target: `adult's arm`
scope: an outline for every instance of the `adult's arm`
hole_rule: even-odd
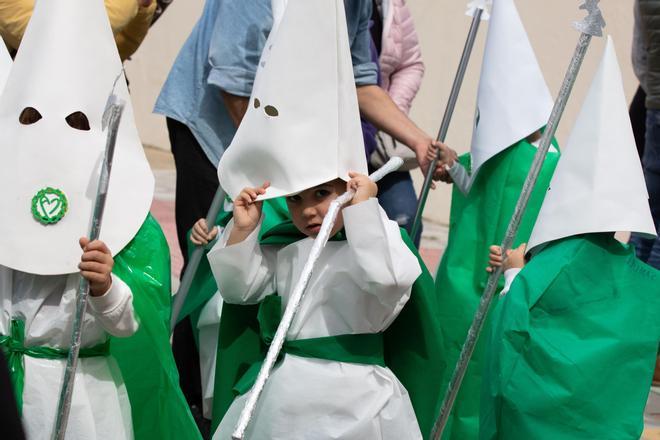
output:
[[[273,23],[270,1],[223,1],[219,8],[209,50],[209,58],[210,70],[207,83],[217,86],[233,121],[238,126],[246,110],[249,97],[252,90],[260,56]]]
[[[411,121],[397,106],[383,89],[377,85],[377,69],[371,58],[371,36],[369,30],[369,21],[372,10],[372,2],[364,1],[359,8],[347,6],[347,14],[359,14],[358,30],[351,44],[351,52],[359,106],[362,116],[379,129],[390,135],[413,150],[424,173],[425,173],[429,164],[427,157],[427,150],[433,139]],[[439,171],[444,174],[444,169]],[[351,4],[356,5],[357,1]]]
[[[119,52],[121,60],[123,61],[129,58],[139,47],[146,36],[152,21],[157,5],[155,1],[146,6],[140,6],[135,16],[120,32],[115,35],[115,39]]]

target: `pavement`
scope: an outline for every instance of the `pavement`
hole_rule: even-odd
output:
[[[166,236],[170,248],[171,256],[173,291],[178,288],[180,274],[183,263],[183,259],[180,251],[176,234],[174,211],[176,177],[173,159],[170,152],[145,146],[145,151],[155,175],[156,185],[154,199],[151,208],[151,212],[160,224]],[[420,253],[430,271],[434,275],[438,264],[447,242],[448,229],[447,225],[436,223],[425,220]],[[660,387],[652,387],[644,416],[645,429],[641,440],[660,440]]]

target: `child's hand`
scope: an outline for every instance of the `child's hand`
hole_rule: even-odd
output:
[[[378,192],[378,188],[375,182],[372,181],[369,177],[356,172],[350,171],[348,176],[352,179],[347,182],[347,191],[351,190],[355,190],[355,195],[351,202],[351,206],[367,200],[372,197],[376,196]]]
[[[111,253],[103,241],[97,240],[90,242],[88,238],[82,237],[79,241],[80,246],[83,251],[81,262],[78,266],[83,277],[89,281],[90,285],[90,294],[95,297],[104,295],[112,287],[112,279],[111,274],[114,263],[114,261]]]
[[[493,272],[494,269],[501,266],[503,259],[501,250],[501,246],[492,245],[489,249],[489,265],[486,269],[487,272]]]
[[[505,263],[504,268],[506,270],[513,268],[523,268],[525,265],[525,261],[526,243],[522,243],[518,248],[507,250],[507,259]]]
[[[509,250],[507,252],[507,259],[503,262],[504,259],[502,255],[501,247],[493,245],[489,249],[489,266],[485,269],[489,272],[493,272],[494,269],[504,264],[504,271],[513,268],[523,268],[525,264],[524,256],[526,248],[526,244],[521,244],[518,248]]]
[[[218,229],[215,225],[209,233],[207,225],[205,218],[201,218],[193,226],[190,239],[192,243],[199,246],[201,245],[205,245],[214,240],[218,233]]]
[[[247,238],[256,228],[262,215],[262,210],[263,202],[257,202],[256,200],[259,195],[263,195],[271,183],[265,182],[260,188],[244,188],[234,201],[233,216],[234,226],[231,230],[230,235],[227,241],[227,245],[230,246],[241,242]]]

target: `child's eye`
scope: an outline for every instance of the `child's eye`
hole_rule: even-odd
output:
[[[315,196],[318,198],[324,198],[330,195],[330,191],[329,191],[325,189],[319,189],[315,191]]]
[[[287,201],[294,203],[297,203],[301,201],[301,197],[302,196],[298,195],[287,196]]]

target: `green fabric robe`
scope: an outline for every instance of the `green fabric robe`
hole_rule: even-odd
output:
[[[588,440],[638,440],[643,430],[643,413],[652,379],[660,336],[660,272],[638,260],[631,246],[620,244],[609,232],[570,237],[552,242],[539,252],[518,275],[507,294],[500,299],[493,316],[483,386],[480,439]]]
[[[140,322],[138,331],[129,338],[111,338],[110,351],[118,362],[130,400],[135,440],[169,439],[184,440],[202,439],[179,385],[179,377],[171,350],[169,324],[171,309],[171,278],[169,249],[161,228],[150,214],[133,240],[116,256],[113,272],[131,288],[136,319]]]
[[[464,196],[457,188],[453,189],[448,243],[436,276],[436,290],[439,306],[437,316],[440,321],[447,368],[443,371],[441,393],[444,395],[488,278],[488,249],[490,245],[501,243],[537,149],[527,141],[523,140],[496,155],[481,167],[468,195]],[[483,336],[477,344],[442,439],[469,440],[477,439],[479,426],[479,400],[484,348]],[[550,152],[547,156],[515,241],[515,247],[528,240],[559,157],[559,152]],[[459,160],[469,170],[470,155],[465,155]],[[482,334],[487,334],[489,325],[487,321]]]
[[[441,397],[438,393],[440,384],[438,372],[444,369],[438,322],[433,312],[437,307],[433,293],[433,280],[406,233],[402,230],[402,236],[407,245],[417,256],[423,271],[413,286],[411,297],[395,321],[384,333],[385,363],[394,373],[408,391],[420,428],[425,439],[429,438],[431,428],[438,412]],[[224,303],[222,311],[218,347],[213,408],[213,432],[217,427],[236,396],[234,386],[251,365],[263,359],[267,348],[261,341],[257,316],[259,305],[235,305]],[[262,243],[282,245],[290,244],[305,237],[288,221],[278,224],[270,220],[267,226],[263,226],[260,234]]]

